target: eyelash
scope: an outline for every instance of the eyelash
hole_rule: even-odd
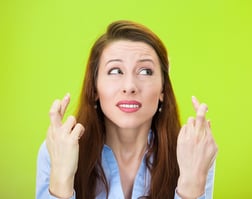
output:
[[[139,72],[139,75],[142,71],[146,71],[145,74],[142,75],[147,75],[151,76],[153,74],[153,70],[151,69],[145,68],[141,68]]]
[[[151,69],[145,68],[141,68],[138,73],[138,74],[143,75],[147,75],[151,76],[153,74],[153,70]],[[119,68],[113,68],[109,70],[108,73],[110,75],[123,74],[122,70]],[[140,74],[144,71],[146,72],[144,74]]]
[[[120,68],[113,68],[109,70],[108,73],[109,75],[122,74],[123,74],[123,73]],[[116,69],[116,73],[114,72]]]

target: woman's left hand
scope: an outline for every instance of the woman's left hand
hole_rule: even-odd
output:
[[[210,126],[210,122],[206,120],[206,113],[208,109],[207,105],[203,103],[201,105],[195,97],[193,97],[192,100],[193,105],[196,112],[196,117],[194,118],[190,117],[185,125],[181,129],[178,137],[177,146],[177,157],[180,171],[180,175],[178,180],[177,191],[179,195],[183,198],[196,198],[204,193],[205,187],[208,171],[212,165],[215,159],[218,150],[212,134]]]

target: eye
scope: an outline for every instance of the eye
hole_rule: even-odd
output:
[[[152,75],[153,73],[152,69],[145,68],[141,68],[143,69],[140,69],[139,74],[142,75]]]
[[[123,74],[122,70],[119,68],[113,68],[109,70],[108,73],[110,75]]]

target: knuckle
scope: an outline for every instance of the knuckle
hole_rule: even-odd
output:
[[[79,123],[77,123],[75,127],[77,132],[77,133],[81,135],[84,131],[84,127]]]
[[[212,146],[213,149],[216,153],[218,151],[218,147],[215,141],[213,139]]]
[[[52,107],[56,106],[61,103],[61,100],[59,99],[55,99],[52,106],[54,106]]]
[[[189,117],[187,121],[187,125],[191,126],[192,124],[194,127],[195,123],[195,118],[193,117]]]
[[[201,106],[203,112],[207,112],[208,110],[208,105],[204,103],[202,103]]]
[[[218,150],[218,147],[216,143],[212,137],[208,138],[208,140],[207,138],[206,143],[208,147],[210,152],[216,154]]]
[[[51,117],[55,116],[57,112],[56,111],[51,109],[49,112],[49,116]]]
[[[194,121],[194,117],[190,116],[187,121],[189,123],[193,122]]]
[[[201,122],[205,120],[205,116],[202,114],[198,114],[196,118],[197,121]]]
[[[78,125],[81,131],[84,131],[85,129],[83,125],[79,123],[78,124]]]
[[[219,149],[217,145],[215,145],[215,152],[218,153]]]
[[[75,116],[71,115],[69,117],[68,115],[68,120],[69,120],[75,123],[76,121],[76,120]]]
[[[208,105],[205,103],[201,103],[201,106],[205,108],[208,108]]]

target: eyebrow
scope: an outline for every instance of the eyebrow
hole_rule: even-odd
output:
[[[122,62],[122,60],[120,59],[112,59],[108,61],[105,63],[105,66],[112,62]],[[154,61],[151,59],[141,59],[136,62],[141,62],[139,63],[144,62],[152,62],[154,65]]]
[[[108,61],[105,63],[105,66],[112,62],[122,62],[122,60],[120,59],[112,59]]]
[[[151,59],[141,59],[136,62],[141,62],[139,63],[144,62],[152,62],[154,65],[154,61]]]

